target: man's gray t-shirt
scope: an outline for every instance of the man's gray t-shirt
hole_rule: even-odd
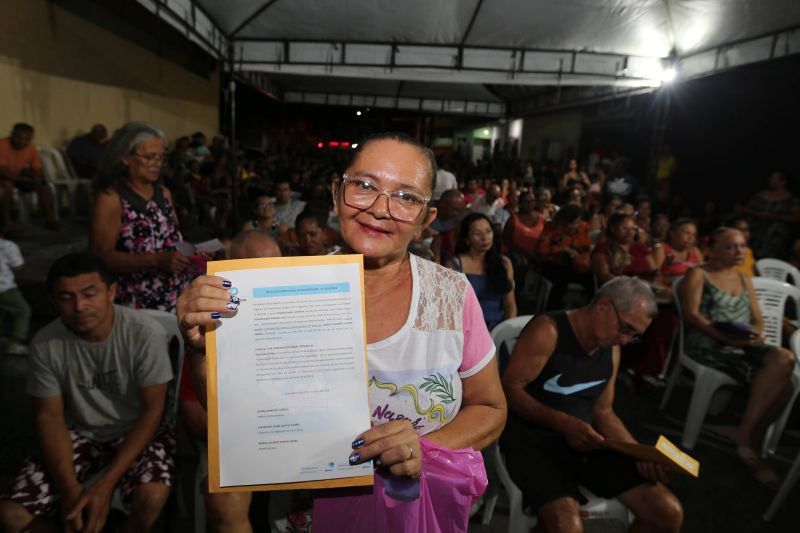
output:
[[[169,354],[167,333],[157,321],[143,313],[130,308],[114,305],[114,323],[109,337],[99,342],[86,342],[66,327],[59,318],[38,331],[31,343],[31,363],[27,389],[28,393],[36,397],[63,396],[65,419],[81,436],[98,441],[109,441],[126,434],[140,414],[139,388],[169,382],[173,377]]]

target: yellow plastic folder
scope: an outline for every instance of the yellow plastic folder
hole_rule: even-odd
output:
[[[232,295],[240,299],[239,307],[232,315],[224,314],[214,330],[206,331],[209,492],[262,491],[373,485],[372,464],[350,465],[351,442],[370,426],[367,380],[367,357],[362,255],[348,255],[251,259],[209,262],[207,272],[232,281]]]
[[[610,448],[633,457],[639,460],[652,462],[661,464],[677,472],[695,477],[699,477],[699,462],[695,459],[683,452],[665,437],[660,435],[655,445],[656,446],[610,440],[606,440],[605,443]]]

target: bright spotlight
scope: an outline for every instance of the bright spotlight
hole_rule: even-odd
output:
[[[489,135],[489,133],[490,133],[488,129],[484,129],[483,132],[484,135]]]
[[[357,112],[356,110],[356,115],[359,116],[363,115],[362,114],[362,113],[359,109]]]
[[[353,143],[351,146],[352,149],[356,149],[358,147],[358,143]]]
[[[672,67],[668,67],[662,71],[661,78],[662,83],[668,84],[674,81],[677,75],[676,69]]]

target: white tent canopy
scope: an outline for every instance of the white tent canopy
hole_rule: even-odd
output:
[[[283,90],[286,101],[325,100],[317,103],[352,104],[354,98],[370,99],[375,106],[399,107],[400,97],[417,101],[408,105],[449,112],[467,112],[482,108],[482,114],[503,114],[504,104],[492,87],[508,85],[613,87],[624,90],[659,87],[667,71],[674,70],[683,80],[740,65],[800,52],[800,0],[290,0],[138,0],[220,59],[233,59],[236,70],[267,73]],[[418,83],[410,97],[406,83]],[[457,84],[468,84],[472,89],[458,90]]]

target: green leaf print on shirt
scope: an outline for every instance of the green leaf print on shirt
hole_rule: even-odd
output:
[[[452,383],[452,379],[448,381],[445,377],[440,374],[436,374],[424,378],[420,389],[435,395],[445,404],[449,404],[456,401],[454,394]]]

